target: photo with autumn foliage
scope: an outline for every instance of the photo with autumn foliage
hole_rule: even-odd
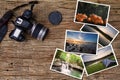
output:
[[[93,25],[106,26],[106,25],[108,22],[109,13],[110,9],[110,6],[108,5],[101,4],[89,2],[87,1],[82,1],[78,0],[77,6],[76,9],[75,17],[74,22],[80,23],[79,22],[88,24]]]
[[[80,55],[82,52],[82,54],[86,53],[91,54],[96,54],[98,46],[97,42],[98,44],[98,37],[99,37],[97,33],[92,33],[88,32],[90,33],[84,32],[69,30],[66,31],[66,32],[65,43],[65,47],[64,48],[66,49],[63,49],[67,52],[73,52],[77,54],[78,55]]]

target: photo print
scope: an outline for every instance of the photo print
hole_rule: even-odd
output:
[[[84,24],[82,28],[81,27],[80,31],[87,32],[94,32],[99,34],[99,44],[103,46],[106,46],[112,43],[115,38],[116,38],[119,33],[119,31],[112,26],[113,25],[107,24],[107,27],[105,27],[93,26]]]
[[[87,76],[100,72],[114,67],[118,66],[118,64],[115,54],[111,45],[105,47],[104,48],[100,48],[98,51],[97,55],[89,55],[91,54],[87,55],[86,53],[86,55],[82,55],[82,58],[85,70],[87,74]]]
[[[83,32],[70,30],[66,30],[65,41],[64,50],[67,52],[72,52],[78,55],[86,53],[91,54],[96,54],[97,53],[98,43],[99,35],[95,33]]]
[[[84,71],[83,62],[82,64],[81,56],[75,55],[77,54],[68,53],[60,49],[56,49],[53,59],[51,65],[50,70],[60,73],[73,77],[78,79],[82,79]]]
[[[100,4],[86,1],[78,0],[77,0],[76,9],[75,13],[74,22],[79,23],[85,23],[91,25],[95,25],[102,26],[106,27],[106,25],[108,22],[109,15],[110,9],[110,5]]]

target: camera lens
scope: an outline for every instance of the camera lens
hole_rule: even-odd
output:
[[[39,40],[44,40],[44,39],[48,32],[48,28],[44,27],[44,25],[40,24],[34,24],[31,30],[31,33],[32,37],[33,37]]]

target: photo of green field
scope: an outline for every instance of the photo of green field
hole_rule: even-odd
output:
[[[83,64],[81,58],[81,57],[75,54],[71,53],[64,52],[63,50],[58,49],[57,48],[52,62],[51,67],[50,69],[57,72],[68,75],[69,76],[71,76],[75,78],[82,79],[83,73],[83,67],[84,69]]]
[[[112,50],[112,46],[108,46],[103,48],[98,50],[98,54],[96,55],[84,55],[82,56],[85,68],[88,75],[90,75],[98,72],[101,71],[111,68],[118,65],[116,58],[113,51]]]

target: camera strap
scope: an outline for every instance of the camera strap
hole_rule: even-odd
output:
[[[15,11],[23,7],[30,5],[38,4],[38,1],[30,1],[29,3],[25,4],[23,4],[14,8],[13,9],[8,11],[1,17],[0,22],[0,43],[2,41],[6,34],[8,30],[8,26],[7,26],[9,21],[13,16]]]

